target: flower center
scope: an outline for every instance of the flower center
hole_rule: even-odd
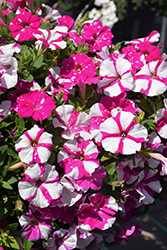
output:
[[[84,160],[84,156],[82,155],[80,155],[79,158],[82,162]]]
[[[23,27],[26,29],[30,28],[29,27],[27,24]]]
[[[38,223],[37,219],[33,218],[31,221],[32,224],[34,225],[38,225]]]
[[[32,147],[37,147],[37,143],[38,142],[34,141],[31,143]]]
[[[127,134],[124,130],[121,134],[122,137],[126,137],[127,135]]]
[[[79,73],[82,69],[81,65],[77,65],[76,68],[78,72],[79,70]]]
[[[154,74],[153,73],[152,78],[156,78],[156,75]]]

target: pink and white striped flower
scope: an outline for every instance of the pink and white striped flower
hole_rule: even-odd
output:
[[[19,53],[21,48],[19,44],[13,43],[14,44],[9,44],[2,46],[0,46],[0,72],[1,82],[0,86],[3,88],[8,89],[14,87],[17,83],[18,77],[17,72],[18,64],[16,58],[14,57],[13,56],[14,53]]]
[[[84,138],[86,140],[91,139],[91,135],[89,132],[89,127],[90,123],[88,115],[85,112],[75,111],[74,107],[71,105],[62,105],[57,108],[56,109],[57,115],[53,120],[53,125],[55,128],[60,127],[64,129],[64,130],[61,135],[64,139],[71,140],[80,136]]]
[[[150,62],[142,67],[140,71],[134,76],[134,80],[135,80],[133,89],[131,89],[135,92],[138,92],[145,93],[145,95],[150,96],[156,96],[161,94],[165,92],[167,88],[167,62],[163,60],[157,60],[159,61],[154,61]]]
[[[105,150],[114,153],[119,153],[128,155],[133,154],[140,150],[141,148],[141,143],[145,141],[146,141],[147,135],[147,129],[143,126],[139,124],[135,121],[136,117],[132,114],[130,112],[120,111],[115,117],[111,117],[104,121],[100,126],[100,130],[102,134],[102,145]]]
[[[77,242],[77,236],[75,230],[71,227],[67,230],[62,228],[57,230],[53,233],[53,237],[49,237],[47,241],[47,246],[44,242],[43,244],[43,247],[48,250],[72,250],[76,248]]]
[[[66,205],[70,206],[70,207],[74,205],[82,196],[83,192],[81,191],[81,187],[78,186],[75,182],[71,176],[65,174],[61,179],[60,182],[62,186],[62,191],[61,195],[62,197],[61,202],[63,202],[59,204],[60,207]]]
[[[49,165],[51,164],[47,164],[44,166],[37,164],[39,163],[34,163],[27,168],[25,172],[25,179],[19,182],[18,187],[20,195],[24,200],[28,200],[33,206],[43,208],[48,207],[52,200],[55,200],[59,198],[61,194],[62,190],[62,186],[59,182],[59,177],[58,173],[55,169],[55,166]]]
[[[15,143],[15,147],[16,151],[19,151],[19,156],[22,162],[29,164],[33,163],[34,162],[42,163],[46,162],[49,158],[51,154],[52,143],[52,139],[51,139],[53,135],[47,132],[44,132],[44,129],[36,125],[35,124],[32,128],[24,133],[19,138]]]
[[[84,141],[83,139],[79,139],[79,140],[74,139],[67,142],[63,145],[64,149],[59,152],[58,157],[58,162],[60,166],[60,167],[64,168],[65,174],[69,174],[70,173],[74,170],[75,172],[76,170],[78,174],[77,179],[86,176],[90,177],[95,170],[95,169],[99,167],[99,161],[97,160],[98,152],[97,146],[90,140]]]
[[[24,231],[23,230],[23,235],[27,240],[31,241],[35,241],[41,238],[42,239],[43,239],[47,238],[52,228],[51,220],[44,218],[34,207],[30,205],[29,210],[30,211],[24,214],[20,217],[19,222]]]
[[[36,47],[39,51],[41,48],[43,52],[44,51],[48,48],[52,49],[50,50],[55,50],[59,48],[64,49],[66,46],[66,42],[63,40],[61,32],[62,33],[66,33],[67,31],[67,27],[60,27],[56,26],[53,30],[41,29],[39,29],[40,33],[38,34],[34,34],[37,40],[35,43]]]
[[[100,75],[104,77],[102,80],[99,80],[98,85],[99,87],[103,89],[105,94],[111,97],[116,96],[117,96],[123,92],[126,91],[130,91],[133,87],[133,81],[134,83],[133,77],[131,73],[131,64],[128,60],[120,58],[116,59],[118,60],[111,61],[108,59],[103,61],[100,66]]]
[[[155,115],[155,120],[157,124],[158,128],[157,130],[159,135],[163,138],[167,139],[167,100],[166,98],[163,100],[165,108],[159,109],[157,112],[156,117]]]
[[[155,192],[160,193],[162,189],[161,185],[157,177],[157,173],[158,171],[154,169],[154,170],[155,171],[151,170],[148,172],[145,170],[139,172],[138,176],[131,176],[131,180],[130,178],[129,182],[133,183],[135,182],[135,185],[129,188],[134,190],[136,190],[140,196],[139,202],[141,202],[146,205],[147,205],[154,202],[154,198],[153,195]]]
[[[115,199],[111,196],[104,196],[100,193],[96,193],[89,196],[90,204],[88,203],[83,203],[80,207],[77,214],[78,220],[78,222],[81,227],[82,228],[86,230],[92,230],[96,228],[98,228],[102,230],[105,230],[112,226],[115,221],[116,220],[115,215],[118,211],[118,204],[117,204]]]
[[[125,44],[129,44],[128,43],[135,45],[138,44],[142,42],[145,43],[150,44],[158,42],[160,35],[160,33],[158,31],[154,30],[149,34],[149,36],[141,38],[133,39],[133,40],[129,42],[125,42]]]

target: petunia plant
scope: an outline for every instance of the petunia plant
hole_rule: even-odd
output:
[[[152,204],[156,204],[156,198],[160,196],[165,197],[166,190],[164,185],[167,180],[167,134],[166,130],[167,124],[167,54],[162,54],[158,43],[160,35],[155,29],[147,37],[139,38],[123,43],[113,44],[112,40],[114,36],[109,27],[105,26],[98,20],[90,20],[87,14],[80,19],[76,24],[72,17],[66,15],[62,16],[58,11],[49,6],[44,4],[35,9],[32,0],[1,0],[0,13],[0,91],[1,98],[0,112],[0,248],[5,250],[14,249],[28,250],[33,249],[61,250],[70,249],[82,250],[103,249],[106,243],[122,244],[127,243],[131,237],[138,237],[141,233],[141,227],[131,221],[143,207],[148,209]]]

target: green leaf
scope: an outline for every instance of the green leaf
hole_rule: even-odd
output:
[[[37,68],[37,69],[41,67],[43,60],[43,54],[42,54],[34,61],[33,66],[33,67]]]
[[[11,248],[18,249],[19,250],[20,248],[17,242],[13,236],[9,235],[8,234],[6,242],[5,241],[6,244],[4,245]]]
[[[34,78],[33,75],[29,74],[24,76],[25,80],[29,81],[27,82],[32,82]]]
[[[16,116],[15,121],[15,123],[19,130],[21,130],[25,128],[25,126],[24,119],[21,117],[20,116]]]
[[[18,223],[13,223],[11,224],[10,224],[6,227],[5,227],[4,231],[10,230],[8,231],[12,234],[16,231],[18,227]]]
[[[0,176],[1,176],[5,177],[8,171],[8,165],[6,165],[2,167],[0,171]]]
[[[7,154],[13,157],[13,158],[17,158],[18,155],[17,155],[16,151],[9,147],[8,146],[7,153]]]
[[[10,185],[16,183],[18,181],[16,177],[13,176],[6,182]]]
[[[1,128],[10,126],[13,122],[13,121],[8,123],[4,121],[1,123],[0,129]]]
[[[150,114],[154,114],[152,113],[154,112],[152,108],[148,103],[146,100],[142,99],[141,98],[141,103],[142,109],[143,109]]]
[[[51,30],[53,28],[53,24],[51,23],[49,23],[43,22],[41,26],[40,25],[40,29],[46,29]]]
[[[34,243],[30,241],[28,241],[24,236],[23,239],[24,250],[30,250]]]
[[[0,147],[0,166],[2,166],[6,158],[6,155],[8,146],[6,145],[4,145]]]
[[[113,162],[111,163],[105,167],[105,169],[109,175],[113,175],[116,169],[117,165],[117,163],[115,162]]]
[[[2,180],[1,185],[3,188],[12,190],[13,189],[12,186],[5,181],[3,181]]]
[[[152,126],[154,121],[150,119],[148,120],[146,120],[141,123],[141,124],[147,128],[149,130]]]

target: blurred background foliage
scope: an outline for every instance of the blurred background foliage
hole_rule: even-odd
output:
[[[149,7],[151,11],[156,11],[157,15],[166,16],[167,16],[167,0],[113,0],[115,3],[117,7],[117,15],[120,20],[124,19],[128,14],[128,13],[127,9],[130,4],[135,12],[138,8],[142,8]],[[93,1],[83,0],[36,0],[34,1],[35,7],[39,6],[43,3],[53,6],[53,5],[58,8],[60,12],[62,11],[71,12],[71,15],[75,18],[86,4],[88,3],[93,4]]]

